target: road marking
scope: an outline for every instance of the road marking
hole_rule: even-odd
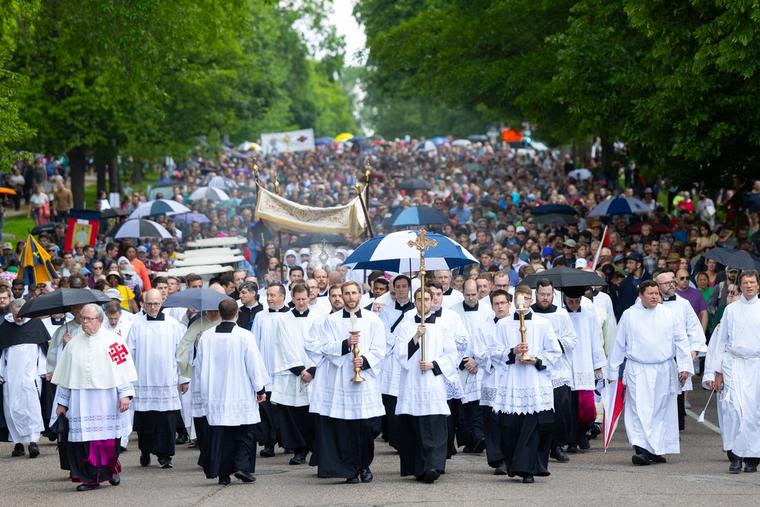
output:
[[[706,420],[699,424],[702,424],[716,433],[720,434],[721,432],[719,427]],[[685,413],[696,421],[698,421],[699,415],[689,409],[685,409]]]

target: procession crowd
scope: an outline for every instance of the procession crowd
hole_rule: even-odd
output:
[[[277,446],[292,454],[290,465],[315,465],[319,477],[344,478],[349,484],[373,481],[371,465],[378,436],[399,452],[401,475],[432,484],[458,452],[482,454],[496,475],[518,476],[526,484],[549,474],[549,462],[565,463],[586,450],[601,431],[600,394],[625,384],[624,420],[635,466],[666,463],[665,455],[677,453],[690,389],[718,390],[720,425],[731,472],[756,472],[759,457],[760,323],[757,270],[708,258],[712,248],[758,254],[759,180],[741,203],[730,188],[712,196],[701,190],[672,191],[639,175],[633,166],[619,166],[620,179],[600,178],[592,160],[588,174],[578,171],[570,158],[550,152],[522,152],[488,143],[420,150],[415,145],[397,142],[259,157],[227,151],[214,160],[197,159],[165,167],[161,178],[170,184],[161,197],[186,204],[193,213],[150,217],[165,226],[172,238],[115,241],[110,233],[123,218],[103,219],[95,245],[77,243],[64,252],[65,220],[72,207],[54,205],[49,214],[53,224],[37,236],[60,277],[50,282],[25,284],[20,256],[25,242],[2,244],[0,302],[5,336],[27,336],[23,326],[44,325],[49,341],[1,341],[2,433],[15,444],[13,456],[38,456],[40,435],[60,441],[61,464],[82,491],[120,482],[119,454],[136,431],[141,465],[172,468],[176,445],[196,447],[204,474],[222,484],[254,481],[256,457],[274,457]],[[345,203],[356,194],[355,186],[367,184],[365,209],[375,235],[390,232],[397,209],[428,205],[446,221],[430,227],[465,248],[480,262],[428,273],[423,287],[419,273],[353,272],[341,264],[361,241],[356,237],[332,246],[287,234],[273,235],[255,218],[255,189],[258,184],[298,203],[322,208]],[[206,277],[170,274],[178,255],[191,240],[244,236],[243,256],[234,271]],[[25,303],[60,288],[101,290],[107,299],[31,320],[18,315]],[[589,211],[615,194],[640,198],[649,212],[594,217]],[[66,177],[65,164],[37,158],[40,193],[52,181],[57,192]],[[194,288],[219,295],[213,306],[165,306],[168,298]],[[593,275],[599,282],[570,285],[551,275],[560,267]],[[134,191],[120,201],[125,214],[134,212],[147,198]],[[190,199],[202,186],[224,190]],[[536,208],[548,205],[559,212],[548,219]]]

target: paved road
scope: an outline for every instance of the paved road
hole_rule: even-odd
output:
[[[11,444],[0,444],[0,503],[5,506],[36,505],[142,505],[176,506],[283,505],[323,506],[346,505],[472,505],[476,503],[532,505],[615,505],[639,503],[645,505],[751,505],[760,493],[760,474],[729,475],[719,436],[708,427],[688,418],[686,431],[682,433],[682,454],[668,457],[669,463],[640,468],[632,466],[623,427],[619,429],[608,453],[599,451],[600,441],[594,439],[592,451],[572,456],[570,464],[550,464],[551,477],[538,479],[534,485],[523,485],[516,480],[493,476],[482,456],[458,455],[447,464],[447,473],[435,485],[426,485],[398,476],[398,459],[384,443],[378,443],[374,467],[375,480],[372,484],[345,485],[338,481],[316,479],[315,469],[306,466],[294,467],[287,464],[289,456],[280,454],[273,458],[257,460],[257,483],[248,486],[235,481],[230,487],[219,487],[214,480],[207,480],[195,463],[197,451],[185,448],[178,449],[174,470],[161,470],[156,467],[142,468],[137,463],[139,455],[133,441],[128,452],[122,455],[122,484],[118,487],[105,486],[99,491],[77,493],[64,472],[60,471],[54,447],[47,443],[41,445],[42,456],[32,461],[27,458],[10,458]],[[694,412],[699,412],[704,404],[704,393],[701,389],[693,394]],[[707,419],[715,422],[714,399]]]

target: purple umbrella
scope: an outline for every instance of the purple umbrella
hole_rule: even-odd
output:
[[[233,170],[233,175],[243,174],[247,177],[250,177],[252,174],[251,170],[247,168],[237,168]]]
[[[210,223],[210,219],[205,215],[200,213],[193,212],[189,213],[186,213],[172,217],[175,222],[180,223],[188,223],[197,222],[201,224]]]

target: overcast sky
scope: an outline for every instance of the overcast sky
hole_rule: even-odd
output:
[[[366,38],[363,30],[357,22],[352,13],[356,0],[333,0],[333,11],[329,19],[331,24],[336,27],[338,33],[344,37],[346,45],[346,63],[350,65],[359,65],[364,63],[364,59],[357,59],[356,53],[364,48]]]

